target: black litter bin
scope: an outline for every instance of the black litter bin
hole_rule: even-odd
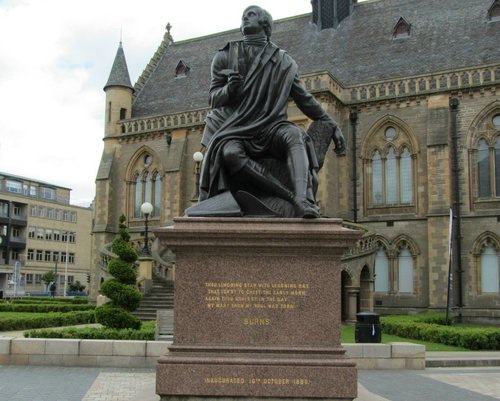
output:
[[[0,290],[0,299],[3,299],[3,290]]]
[[[375,313],[371,312],[362,312],[356,314],[357,320],[355,327],[355,343],[381,343],[381,328],[380,324],[379,315]]]

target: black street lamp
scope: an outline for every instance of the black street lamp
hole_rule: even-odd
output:
[[[144,242],[144,246],[141,253],[141,256],[151,256],[150,254],[148,242],[148,220],[149,216],[153,210],[153,206],[150,202],[146,202],[141,205],[141,212],[144,214],[145,218],[145,229]]]

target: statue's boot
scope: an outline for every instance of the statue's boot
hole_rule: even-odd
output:
[[[319,207],[312,201],[307,198],[308,186],[309,180],[308,182],[309,167],[307,161],[307,155],[303,147],[293,146],[290,150],[287,162],[291,176],[292,175],[294,187],[294,198],[293,203],[297,217],[312,218],[319,218],[320,214]]]

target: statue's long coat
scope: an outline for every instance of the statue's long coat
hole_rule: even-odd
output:
[[[287,121],[287,108],[289,96],[293,99],[303,113],[313,120],[330,119],[318,102],[303,87],[298,77],[298,68],[295,62],[287,53],[271,43],[267,44],[249,67],[242,65],[242,40],[229,43],[216,54],[212,63],[212,78],[210,90],[210,101],[213,109],[208,113],[202,143],[207,148],[201,172],[200,183],[200,200],[204,200],[228,189],[227,175],[220,163],[220,152],[225,142],[231,139],[245,139],[258,155],[267,149],[273,133],[279,125],[292,123]],[[245,76],[241,96],[237,99],[230,99],[227,85],[229,72],[248,70]]]

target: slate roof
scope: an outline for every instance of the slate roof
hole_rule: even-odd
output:
[[[122,44],[121,42],[120,42],[113,64],[108,80],[105,86],[104,85],[104,90],[111,86],[120,86],[127,87],[133,89],[130,78]]]
[[[353,14],[341,22],[337,28],[320,31],[312,23],[310,14],[275,21],[272,41],[285,50],[297,61],[301,74],[323,71],[327,70],[345,86],[443,71],[494,64],[500,64],[500,22],[488,22],[487,13],[493,0],[374,0],[355,4]],[[224,46],[227,41],[241,39],[240,31],[237,29],[200,38],[171,44],[163,55],[156,68],[135,98],[133,106],[133,117],[140,117],[171,113],[207,107],[211,60],[218,49]],[[411,34],[408,38],[392,39],[393,28],[401,16],[411,24]],[[186,77],[175,78],[175,69],[181,59],[191,69]]]

